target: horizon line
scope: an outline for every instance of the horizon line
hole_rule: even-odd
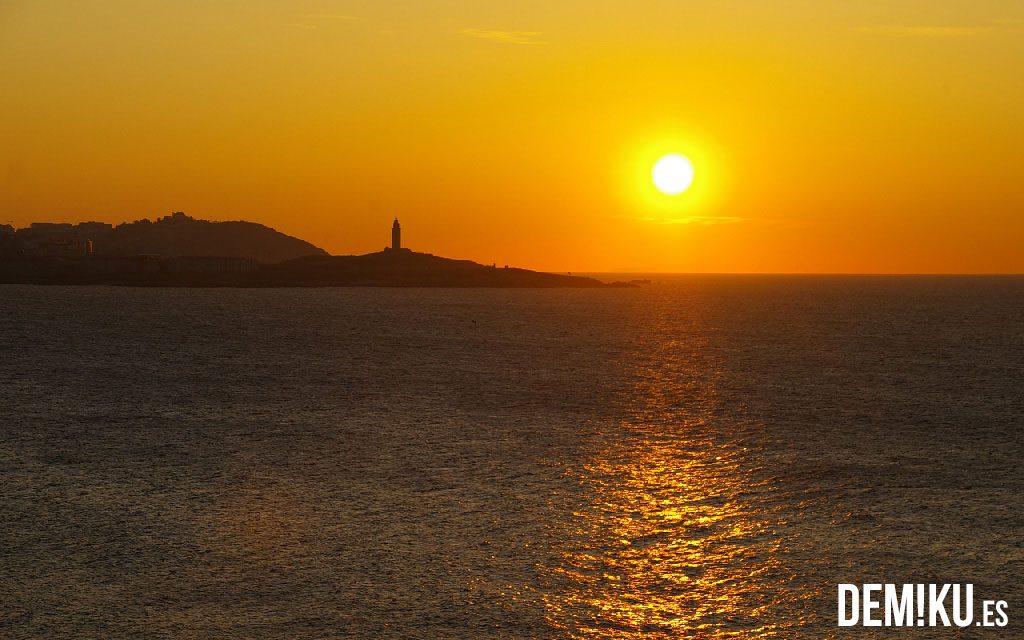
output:
[[[550,273],[570,273],[577,275],[667,275],[694,276],[804,276],[901,277],[976,277],[980,276],[993,277],[1024,277],[1024,272],[812,272],[808,271],[772,272],[688,271],[588,271],[584,270],[576,271],[550,271]]]

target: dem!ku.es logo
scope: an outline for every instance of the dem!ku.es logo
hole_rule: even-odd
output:
[[[845,627],[861,625],[867,627],[920,627],[953,626],[1004,627],[1009,623],[1007,602],[1003,600],[981,600],[976,611],[973,584],[891,584],[870,583],[862,585],[838,584],[838,626]]]

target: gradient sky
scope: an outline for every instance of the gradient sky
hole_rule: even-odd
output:
[[[392,216],[399,215],[408,247],[441,255],[548,270],[768,272],[1024,272],[1024,5],[1017,0],[856,0],[834,1],[530,0],[512,3],[475,0],[272,1],[268,0],[0,0],[0,222],[20,226],[36,220],[120,222],[182,210],[201,219],[259,221],[338,253],[366,253],[388,243]],[[693,189],[675,198],[656,193],[648,178],[653,161],[669,151],[687,154],[697,168]]]

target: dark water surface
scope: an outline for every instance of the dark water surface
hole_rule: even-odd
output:
[[[14,638],[638,638],[1024,637],[1024,469],[1024,278],[678,277],[638,290],[467,290],[367,289],[207,290],[1,286],[0,304],[0,637]],[[978,597],[1009,600],[1010,626],[1004,629],[845,630],[835,627],[835,588],[838,582],[974,582]]]

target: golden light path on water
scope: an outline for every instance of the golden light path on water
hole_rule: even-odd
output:
[[[748,451],[719,433],[714,364],[685,340],[666,338],[658,355],[640,368],[632,407],[621,438],[603,444],[578,473],[580,483],[587,488],[592,500],[574,512],[568,530],[562,533],[562,565],[553,571],[562,588],[545,595],[548,623],[573,638],[786,638],[801,623],[799,598],[791,588],[797,581],[779,557],[781,517],[771,512],[773,486],[750,469]]]

